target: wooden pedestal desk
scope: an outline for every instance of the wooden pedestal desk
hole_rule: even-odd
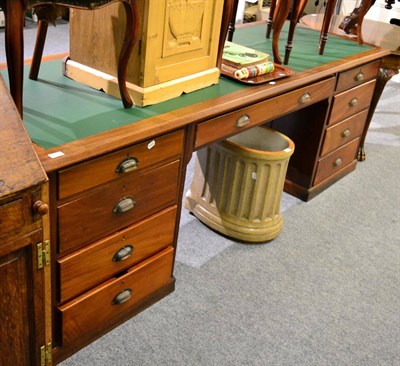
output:
[[[286,191],[305,200],[311,199],[355,168],[357,152],[380,64],[380,59],[389,53],[385,50],[357,44],[339,37],[330,37],[323,56],[318,55],[317,48],[319,33],[299,26],[296,32],[298,39],[289,64],[295,73],[289,77],[259,85],[247,85],[222,77],[219,84],[152,106],[124,110],[116,99],[78,84],[62,76],[59,61],[44,62],[40,81],[25,80],[24,120],[39,157],[49,178],[50,226],[52,285],[52,329],[53,363],[57,363],[160,299],[174,290],[173,269],[186,167],[194,151],[250,128],[266,124],[288,135],[295,143],[295,151],[291,158],[286,179]],[[270,53],[270,41],[265,39],[265,24],[235,30],[234,41]],[[287,34],[285,28],[281,35],[286,40]]]

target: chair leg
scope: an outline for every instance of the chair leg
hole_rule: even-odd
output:
[[[293,5],[292,12],[289,29],[287,43],[285,47],[285,54],[284,63],[286,66],[289,62],[290,54],[293,47],[293,41],[295,29],[307,3],[307,0],[293,0]]]
[[[282,64],[282,62],[279,51],[279,38],[282,28],[289,13],[291,6],[291,1],[279,0],[276,10],[276,16],[274,20],[273,31],[272,49],[273,53],[274,62],[277,64]]]
[[[29,78],[33,80],[37,80],[41,62],[48,27],[48,22],[44,20],[39,20],[38,24],[38,28],[35,46],[31,66],[29,76]]]
[[[23,71],[24,49],[23,29],[24,25],[25,10],[24,1],[6,0],[2,2],[2,10],[4,11],[5,19],[5,44],[9,78],[10,92],[19,113],[22,118],[23,112]],[[14,5],[10,5],[12,1]]]
[[[233,9],[229,17],[229,22],[228,26],[227,39],[228,41],[232,41],[233,39],[233,35],[235,31],[236,16],[239,0],[233,0],[232,6],[233,4]],[[221,21],[224,22],[224,19]]]
[[[222,65],[223,51],[225,45],[225,41],[228,33],[228,41],[230,41],[229,36],[229,26],[233,18],[236,18],[237,7],[238,3],[237,0],[225,0],[224,2],[220,33],[218,50],[217,59],[217,68],[221,68]],[[233,33],[232,36],[233,38]]]
[[[364,43],[362,35],[362,24],[365,16],[370,8],[373,4],[373,0],[364,0],[360,6],[360,11],[357,24],[357,36],[358,42],[361,46]]]
[[[321,56],[324,52],[325,45],[327,41],[328,37],[328,32],[332,17],[334,9],[336,4],[336,0],[328,0],[327,3],[322,26],[320,35],[319,46],[319,53]]]
[[[123,3],[126,15],[126,27],[125,34],[122,46],[119,57],[118,66],[118,83],[121,97],[123,104],[125,108],[132,108],[133,102],[127,89],[126,82],[126,72],[130,56],[137,39],[138,35],[139,27],[139,12],[136,0],[131,1],[123,1]]]
[[[276,7],[276,4],[277,0],[271,0],[269,12],[267,21],[266,38],[270,38],[271,31],[273,27],[274,15]]]

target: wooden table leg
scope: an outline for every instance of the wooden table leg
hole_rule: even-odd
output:
[[[365,161],[366,155],[364,148],[365,141],[368,130],[373,116],[377,105],[379,101],[386,84],[393,76],[399,73],[399,69],[380,68],[377,78],[376,84],[375,88],[370,107],[368,113],[366,122],[363,133],[361,139],[357,157],[358,161]]]
[[[5,16],[5,45],[9,79],[10,91],[17,108],[22,118],[23,110],[23,83],[24,43],[23,34],[25,11],[25,4],[23,0],[2,0],[0,4]]]

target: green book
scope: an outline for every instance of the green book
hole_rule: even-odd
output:
[[[222,59],[224,64],[232,67],[239,68],[250,66],[266,62],[269,60],[269,54],[256,50],[237,44],[227,41],[226,41],[224,46]]]

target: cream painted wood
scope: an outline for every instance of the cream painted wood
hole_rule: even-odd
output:
[[[224,1],[192,0],[187,1],[171,0],[160,0],[156,1],[138,0],[140,13],[139,38],[128,65],[127,76],[127,86],[135,105],[142,106],[153,104],[217,83],[220,75],[217,65],[218,46]],[[122,44],[125,19],[119,3],[93,12],[88,12],[73,9],[70,20],[70,57],[65,64],[65,74],[77,81],[97,89],[102,89],[106,92],[117,97],[117,55]]]

